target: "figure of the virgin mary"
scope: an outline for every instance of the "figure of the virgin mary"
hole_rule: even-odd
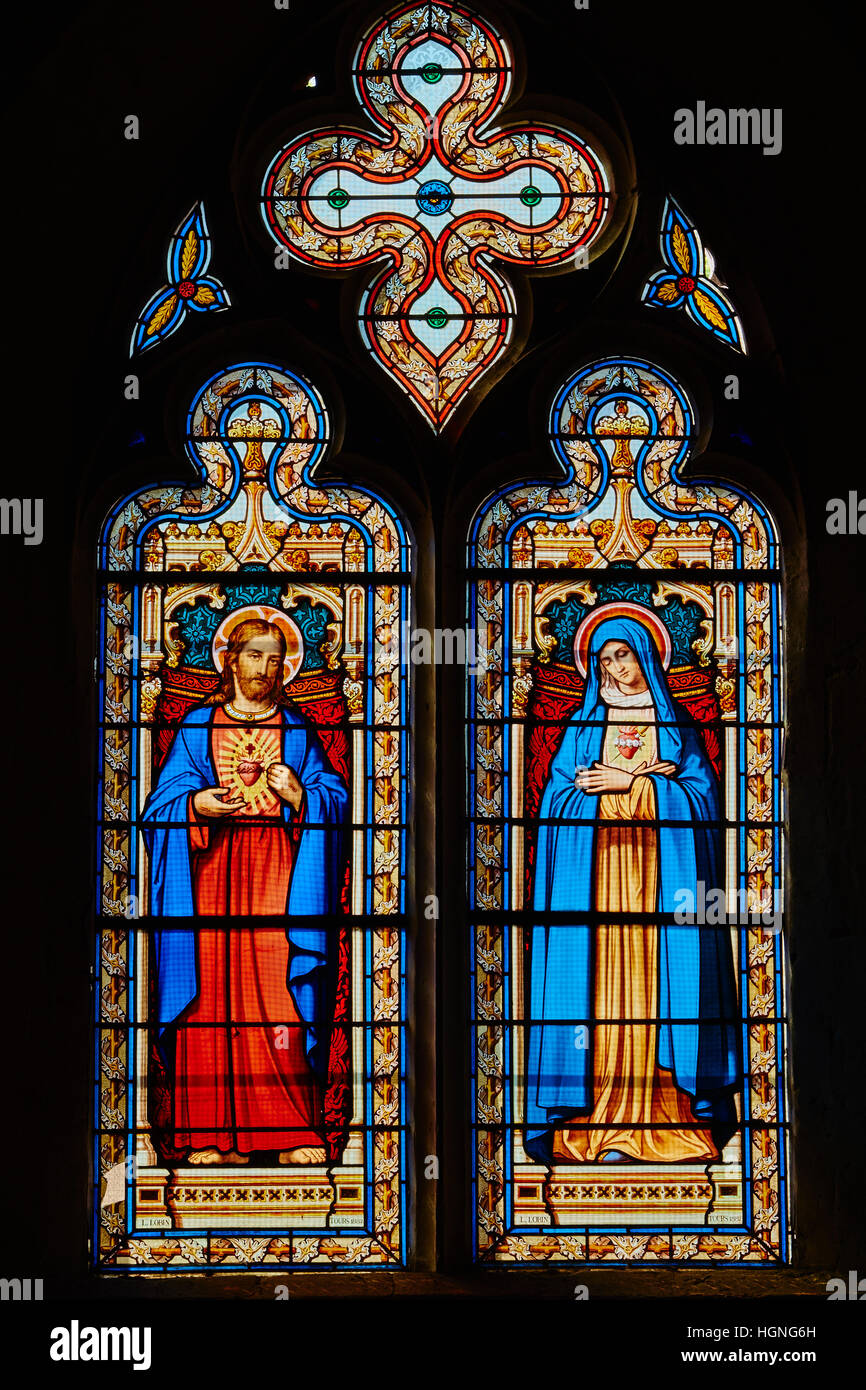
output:
[[[670,693],[657,644],[659,623],[652,614],[645,622],[629,615],[598,620],[586,648],[586,688],[582,704],[570,720],[552,763],[540,807],[533,903],[539,922],[531,928],[525,1149],[542,1162],[704,1163],[718,1159],[737,1122],[733,1096],[741,1073],[735,980],[728,926],[682,924],[682,890],[692,893],[694,903],[723,883],[719,783],[695,723]],[[545,914],[574,914],[549,923]]]

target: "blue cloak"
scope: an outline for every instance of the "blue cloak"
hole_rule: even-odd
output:
[[[601,621],[590,642],[584,702],[570,720],[552,764],[540,807],[539,829],[532,905],[534,912],[574,911],[574,925],[534,925],[530,930],[530,1015],[525,1118],[527,1151],[542,1158],[548,1150],[551,1128],[559,1121],[592,1111],[592,1047],[580,1046],[576,1026],[590,1027],[593,1018],[592,929],[579,915],[595,908],[595,855],[599,797],[575,789],[575,770],[601,759],[608,707],[600,696],[600,650],[611,639],[627,643],[638,659],[656,711],[659,761],[671,761],[678,769],[673,776],[653,774],[658,818],[658,910],[672,915],[684,901],[674,896],[683,889],[694,893],[693,903],[722,884],[719,783],[691,717],[672,698],[654,642],[645,625],[624,616]],[[658,924],[658,1063],[671,1071],[678,1086],[690,1095],[695,1119],[731,1128],[735,1117],[731,1089],[741,1076],[735,980],[727,927]]]
[[[142,810],[142,828],[150,863],[150,912],[155,916],[195,917],[186,805],[190,794],[220,783],[211,756],[211,723],[217,706],[199,706],[183,717],[156,785]],[[307,919],[337,911],[339,874],[343,851],[343,829],[349,796],[343,780],[331,767],[313,730],[296,711],[283,706],[282,761],[293,769],[305,790],[305,814],[293,867],[286,909],[289,918]],[[329,950],[327,930],[310,920],[287,924],[287,937],[292,947],[287,982],[298,1011],[305,1024],[305,1053],[312,1068],[321,1074],[327,1068],[329,993],[333,951]],[[194,929],[179,928],[153,932],[157,985],[157,1024],[161,1035],[198,994]],[[283,803],[283,822],[292,824],[293,807]]]

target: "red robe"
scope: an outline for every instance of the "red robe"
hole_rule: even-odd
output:
[[[198,995],[180,1017],[177,1035],[174,1111],[175,1146],[226,1151],[281,1150],[324,1144],[321,1131],[322,1093],[305,1056],[303,1023],[286,983],[290,947],[283,927],[257,928],[235,925],[199,931],[197,938]],[[214,715],[211,750],[220,784],[242,793],[246,803],[242,812],[225,820],[198,816],[189,797],[190,843],[195,910],[198,915],[256,916],[285,914],[298,830],[283,823],[281,802],[266,785],[266,767],[280,760],[281,717],[279,709],[270,720],[251,726],[236,722],[221,706]],[[252,815],[258,823],[243,824]]]

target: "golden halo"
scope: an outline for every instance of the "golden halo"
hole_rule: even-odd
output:
[[[251,619],[259,619],[276,626],[282,631],[286,644],[286,655],[284,663],[283,684],[287,684],[294,679],[303,661],[304,651],[303,637],[296,623],[283,611],[264,605],[251,605],[228,614],[219,625],[214,635],[212,646],[212,654],[215,667],[221,674],[224,666],[225,655],[232,632],[242,623]]]
[[[669,669],[672,653],[670,634],[662,621],[653,613],[642,605],[623,601],[606,604],[592,610],[578,627],[574,641],[575,664],[581,677],[586,677],[586,659],[592,635],[601,622],[618,617],[629,617],[639,622],[648,630],[654,641],[664,669]]]

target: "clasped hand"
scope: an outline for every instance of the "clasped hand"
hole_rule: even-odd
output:
[[[628,791],[635,777],[644,775],[657,774],[669,777],[677,772],[677,765],[668,761],[662,761],[651,764],[640,763],[633,771],[612,767],[596,761],[591,768],[579,770],[575,776],[575,789],[580,790],[592,795]]]
[[[196,812],[201,816],[219,818],[231,815],[241,810],[245,804],[243,798],[229,786],[214,786],[202,790],[195,795],[193,803]],[[295,810],[299,810],[303,796],[303,787],[292,768],[282,763],[273,763],[267,770],[267,782],[270,789],[282,800],[292,805]]]

